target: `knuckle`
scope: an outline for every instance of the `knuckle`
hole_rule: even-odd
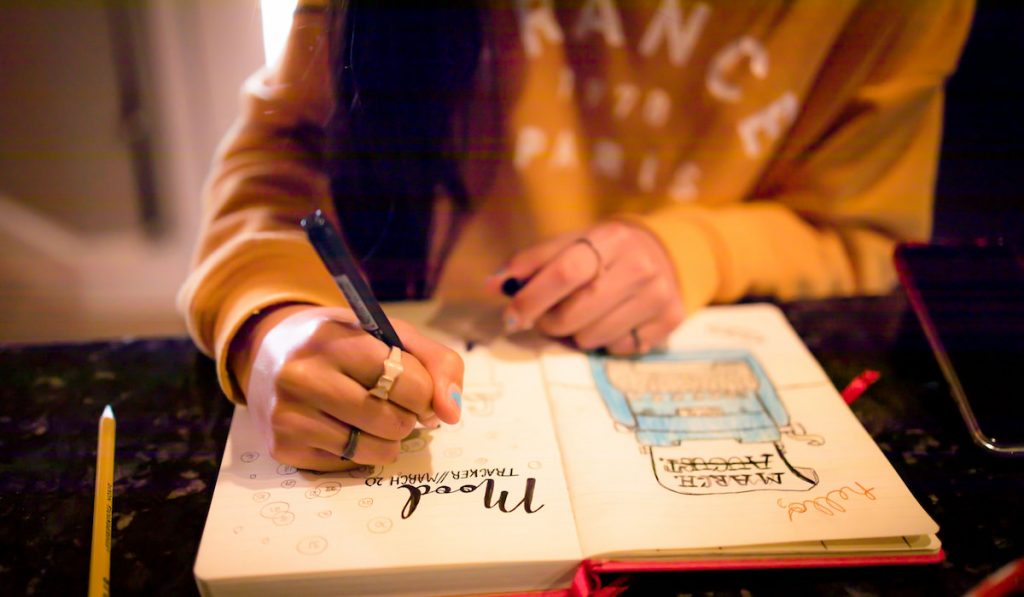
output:
[[[585,333],[580,333],[573,336],[573,340],[577,347],[582,350],[593,350],[601,347],[592,335]]]
[[[666,312],[666,319],[670,329],[673,329],[682,323],[685,318],[685,313],[680,301],[674,301],[671,307]]]
[[[535,327],[540,331],[550,336],[564,336],[568,335],[572,332],[569,322],[569,318],[564,308],[555,307],[537,321]]]
[[[660,279],[657,275],[658,271],[657,264],[648,256],[642,255],[637,257],[633,265],[634,274],[642,281],[649,281],[653,280],[656,282]]]
[[[378,452],[375,456],[373,464],[386,464],[396,461],[401,452],[401,445],[399,441],[391,441],[383,444]]]
[[[675,281],[665,276],[657,276],[654,281],[653,288],[658,299],[665,300],[669,300],[676,294],[676,288]]]
[[[637,348],[632,338],[627,336],[618,338],[606,346],[608,352],[613,355],[628,355],[636,352]]]
[[[415,415],[411,413],[394,411],[391,415],[387,417],[387,422],[380,425],[379,434],[381,438],[394,441],[398,441],[408,436],[415,427],[417,420]]]
[[[552,274],[557,284],[561,286],[565,286],[575,283],[585,265],[577,253],[571,253],[558,260],[552,266]]]
[[[397,439],[401,439],[406,437],[411,434],[415,427],[417,422],[417,418],[413,413],[404,412],[399,414],[398,418],[397,429],[399,436]]]
[[[269,422],[272,433],[276,436],[283,436],[293,428],[293,417],[287,410],[279,408],[273,408],[269,415]]]
[[[286,442],[276,437],[272,437],[268,446],[268,452],[271,458],[283,464],[291,464],[295,453],[291,446]]]
[[[293,391],[303,386],[306,381],[310,378],[309,362],[303,359],[298,360],[289,360],[283,364],[274,377],[274,385],[277,390],[283,390],[286,392]]]

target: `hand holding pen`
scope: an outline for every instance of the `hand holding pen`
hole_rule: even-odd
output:
[[[490,291],[512,297],[504,312],[506,331],[510,333],[530,329],[555,338],[570,338],[578,348],[585,350],[604,349],[613,354],[643,353],[662,344],[667,337],[683,320],[684,306],[673,264],[666,250],[651,232],[635,224],[614,221],[599,225],[583,233],[571,233],[534,245],[512,256],[503,269],[489,278],[486,283]]]
[[[302,468],[325,471],[349,469],[353,464],[383,464],[393,461],[400,452],[400,442],[420,423],[428,427],[459,421],[463,364],[457,353],[419,333],[413,326],[398,320],[387,320],[333,227],[321,214],[313,214],[303,222],[326,268],[322,275],[330,275],[348,298],[352,308],[315,306],[307,304],[282,304],[266,311],[246,325],[232,344],[229,359],[251,415],[276,460]]]

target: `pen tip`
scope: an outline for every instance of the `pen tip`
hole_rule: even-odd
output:
[[[114,418],[114,415],[111,407],[108,403],[108,405],[106,405],[103,411],[102,417],[107,418]]]

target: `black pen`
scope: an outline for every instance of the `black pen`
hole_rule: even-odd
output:
[[[381,308],[356,264],[352,255],[334,227],[319,209],[301,220],[301,225],[305,230],[311,243],[359,319],[360,325],[363,329],[390,347],[397,347],[405,352],[403,344]]]

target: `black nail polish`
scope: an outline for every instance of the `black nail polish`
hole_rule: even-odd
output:
[[[502,293],[509,297],[513,297],[527,282],[511,277],[502,282],[501,289]]]

